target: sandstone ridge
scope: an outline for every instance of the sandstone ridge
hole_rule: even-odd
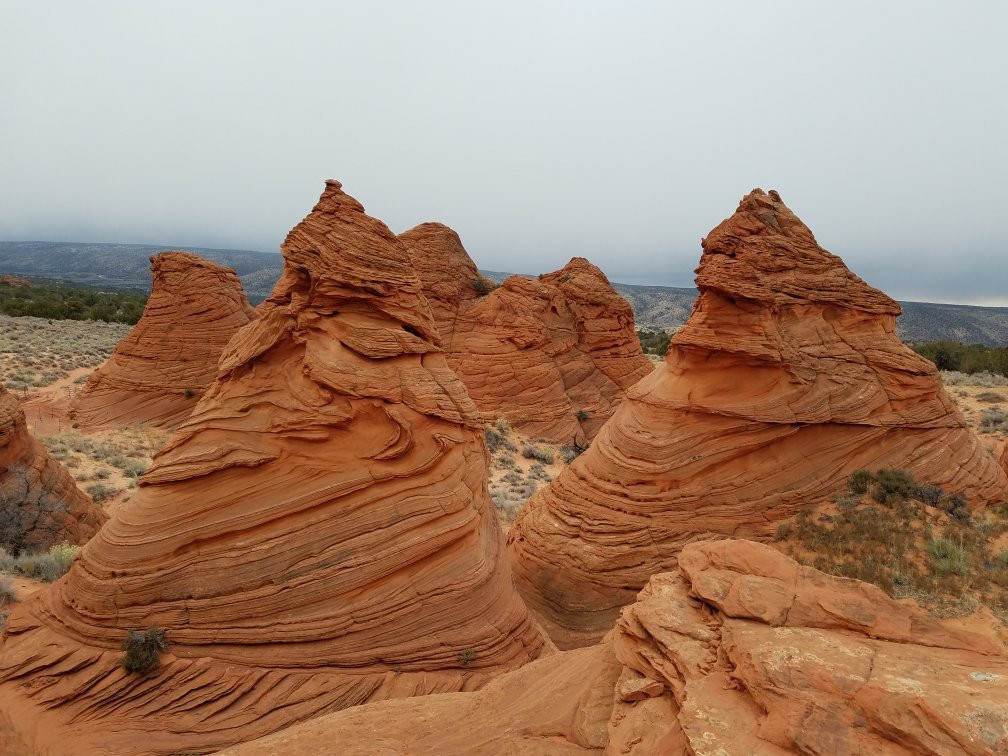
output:
[[[768,546],[738,539],[689,544],[682,551],[677,571],[654,575],[600,644],[555,655],[498,678],[479,691],[373,704],[322,717],[228,752],[245,756],[280,753],[400,756],[407,754],[650,754],[935,753],[992,754],[1008,750],[1008,660],[984,637],[944,627],[918,610],[894,602],[872,585],[826,575],[798,564]]]

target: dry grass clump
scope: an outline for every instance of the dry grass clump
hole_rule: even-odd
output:
[[[92,321],[52,320],[30,317],[13,317],[0,315],[0,380],[7,388],[21,391],[46,386],[66,377],[77,368],[96,367],[108,359],[117,344],[130,330],[130,325]]]
[[[523,457],[529,459],[533,459],[543,464],[547,464],[551,465],[555,462],[556,456],[556,449],[550,444],[539,442],[528,442],[523,445],[522,452]]]
[[[999,407],[991,407],[982,411],[980,417],[980,430],[984,432],[1001,432],[1008,431],[1008,412]]]
[[[973,516],[964,495],[917,482],[904,470],[880,470],[874,473],[859,471],[849,478],[846,491],[836,497],[832,506],[816,512],[810,508],[779,527],[776,539],[797,561],[828,573],[873,583],[895,598],[911,597],[938,617],[970,613],[982,602],[1008,624],[1008,552],[994,553],[998,537],[1008,531],[1008,503]]]

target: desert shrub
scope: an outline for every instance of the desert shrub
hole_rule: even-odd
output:
[[[4,548],[0,547],[0,572],[13,572],[15,561],[13,556]]]
[[[103,483],[95,483],[87,486],[85,490],[96,504],[100,504],[115,496],[118,492],[116,489]]]
[[[788,539],[791,535],[792,531],[792,527],[790,523],[781,523],[778,527],[775,537],[776,542],[783,541]]]
[[[540,463],[536,462],[529,467],[529,474],[531,478],[549,482],[552,479],[550,475]]]
[[[57,580],[68,572],[74,557],[79,552],[79,546],[63,543],[50,548],[48,552],[38,552],[24,553],[13,559],[13,570],[29,578],[51,583]]]
[[[957,520],[963,522],[967,522],[970,518],[969,502],[966,496],[960,492],[956,492],[947,495],[940,500],[939,505],[943,509],[951,516]]]
[[[492,454],[501,451],[516,452],[518,447],[511,441],[495,426],[486,425],[484,428],[484,434],[485,444]]]
[[[190,399],[194,397],[195,393],[193,389],[187,387],[184,389],[183,394],[186,399]]]
[[[66,574],[69,570],[74,559],[80,550],[80,546],[75,545],[64,541],[63,543],[52,546],[49,551],[49,555],[53,560],[58,570],[60,575]]]
[[[980,430],[986,432],[991,432],[1001,430],[1008,430],[1008,412],[998,407],[993,407],[982,410],[980,420]]]
[[[979,401],[984,403],[995,404],[1005,401],[1005,396],[999,393],[990,391],[978,393],[976,399]]]
[[[555,462],[556,450],[548,444],[527,442],[523,445],[522,454],[526,459],[533,459],[545,464],[551,465]]]
[[[126,459],[123,464],[117,466],[127,475],[133,478],[138,478],[146,472],[146,466],[137,460],[131,459]]]
[[[469,666],[476,658],[476,652],[471,648],[467,648],[460,651],[457,656],[459,663],[463,666]]]
[[[916,481],[907,471],[898,469],[879,469],[875,476],[876,485],[872,493],[873,497],[880,503],[890,503],[898,499],[905,499],[913,495],[917,487]]]
[[[862,470],[857,471],[850,475],[847,482],[848,490],[852,493],[860,495],[867,493],[871,484],[874,482],[874,476],[867,470]]]
[[[16,598],[16,591],[12,583],[9,575],[4,574],[0,576],[0,606],[5,606],[13,603]]]
[[[129,673],[146,674],[157,668],[160,659],[160,655],[166,648],[165,630],[157,627],[151,627],[142,633],[130,630],[127,635],[122,647],[125,652],[122,661],[122,666]]]
[[[587,421],[591,417],[590,413],[583,409],[577,411],[576,418],[579,422],[583,422]]]
[[[495,430],[500,434],[507,437],[512,431],[512,426],[506,417],[501,417],[496,419],[494,426]]]
[[[913,494],[913,498],[927,505],[934,507],[938,506],[943,493],[941,489],[936,486],[930,485],[922,485],[917,486]]]
[[[472,287],[479,295],[484,296],[490,293],[497,286],[491,281],[483,277],[472,279],[471,284]]]
[[[956,574],[965,577],[970,571],[970,554],[964,547],[947,538],[942,537],[929,541],[925,549],[931,559],[934,570],[943,575]]]

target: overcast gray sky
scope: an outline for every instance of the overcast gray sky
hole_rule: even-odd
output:
[[[0,18],[0,239],[137,242],[275,251],[289,228],[308,212],[330,176],[397,232],[429,219],[451,224],[481,268],[526,272],[553,270],[579,254],[599,264],[616,281],[689,286],[702,238],[753,187],[776,188],[829,250],[842,256],[855,272],[898,298],[1008,305],[1008,231],[1004,207],[1008,165],[1008,2],[983,2],[534,2],[82,2],[2,1]]]

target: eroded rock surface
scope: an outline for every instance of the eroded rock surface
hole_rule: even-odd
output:
[[[1008,750],[1008,660],[984,637],[944,627],[916,609],[894,602],[872,585],[827,575],[800,565],[770,547],[748,541],[726,540],[684,546],[676,572],[654,575],[634,603],[624,608],[613,630],[598,645],[560,653],[500,677],[479,691],[381,703],[319,718],[233,750],[232,754],[499,754],[723,754],[860,753],[995,754]]]
[[[0,386],[0,547],[11,553],[43,551],[58,543],[83,544],[95,534],[107,518],[100,508],[78,487],[69,472],[37,441],[29,434],[24,413],[15,397]]]
[[[512,586],[499,526],[486,490],[486,455],[476,409],[438,348],[435,324],[403,245],[339,187],[331,181],[313,211],[286,236],[284,273],[256,321],[240,331],[221,358],[219,376],[158,456],[132,499],[84,549],[68,576],[12,614],[0,652],[0,703],[24,742],[40,753],[105,751],[118,754],[205,751],[257,737],[307,718],[373,700],[472,689],[539,656],[545,642]],[[166,629],[168,648],[157,671],[145,677],[128,674],[119,666],[126,632],[154,626]]]
[[[701,293],[688,322],[672,339],[665,364],[635,386],[587,451],[523,507],[508,540],[519,590],[561,648],[597,641],[652,574],[670,569],[680,548],[691,540],[717,534],[767,540],[781,521],[843,489],[845,478],[858,469],[905,468],[921,481],[964,493],[975,508],[1006,500],[1007,476],[966,423],[945,390],[933,365],[900,343],[895,331],[898,304],[851,273],[839,258],[820,248],[809,229],[772,193],[757,190],[744,198],[736,212],[706,236],[696,280]]]
[[[616,293],[602,271],[583,258],[573,258],[563,269],[534,279],[513,275],[491,291],[451,228],[427,222],[401,235],[423,284],[451,366],[456,371],[486,419],[506,418],[524,434],[568,444],[592,439],[626,395],[627,389],[654,369],[640,348],[630,305]]]
[[[220,356],[232,336],[255,317],[234,270],[220,266],[188,252],[166,252],[151,257],[152,291],[141,319],[118,345],[109,360],[95,372],[70,403],[70,414],[78,424],[87,427],[114,427],[143,422],[160,427],[175,427],[190,414],[199,398],[215,377]]]

